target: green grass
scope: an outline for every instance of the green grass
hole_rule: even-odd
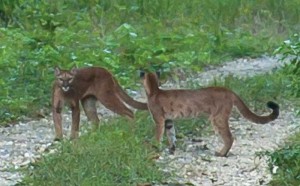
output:
[[[72,185],[90,186],[91,185],[135,185],[138,183],[144,183],[161,182],[165,177],[164,173],[160,171],[151,158],[155,153],[147,141],[153,137],[152,129],[153,125],[149,115],[145,113],[137,113],[137,119],[130,121],[123,118],[119,118],[111,119],[103,124],[97,132],[90,132],[82,136],[77,141],[65,141],[58,145],[59,152],[44,156],[41,161],[33,165],[33,169],[30,168],[26,170],[26,176],[22,184],[27,185],[45,186]]]
[[[273,152],[267,152],[266,154],[269,158],[268,164],[269,163],[270,172],[273,173],[273,178],[269,185],[274,186],[280,185],[285,186],[296,185],[300,185],[300,132],[298,132],[290,138],[282,148]],[[276,172],[273,172],[273,168],[275,171],[275,166],[276,168]]]
[[[53,71],[54,66],[60,66],[64,68],[91,66],[102,66],[111,71],[118,79],[121,85],[127,88],[135,88],[135,81],[138,81],[137,70],[142,69],[161,69],[170,73],[177,68],[200,72],[204,66],[219,64],[229,59],[247,56],[256,57],[266,53],[270,54],[285,39],[292,33],[298,32],[299,22],[299,13],[298,8],[300,4],[298,0],[283,1],[266,0],[262,2],[258,0],[249,1],[235,0],[215,0],[207,1],[191,0],[187,3],[180,0],[155,0],[151,1],[139,0],[91,0],[87,1],[77,0],[68,1],[54,0],[37,1],[33,0],[2,0],[0,4],[1,19],[0,24],[0,69],[5,69],[0,75],[0,126],[20,119],[22,115],[33,116],[39,115],[39,109],[49,109],[51,92],[51,83],[54,78]]]

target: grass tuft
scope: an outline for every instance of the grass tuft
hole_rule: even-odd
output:
[[[147,114],[140,113],[135,121],[129,121],[123,118],[112,119],[102,125],[98,131],[89,133],[80,137],[79,139],[71,142],[67,141],[62,142],[58,153],[44,156],[38,164],[34,164],[32,169],[26,170],[26,176],[22,184],[29,185],[80,185],[135,185],[138,183],[144,183],[159,182],[164,178],[164,174],[160,171],[151,158],[154,152],[154,150],[145,146],[146,137],[153,136],[153,133],[148,133],[151,131],[151,121]]]

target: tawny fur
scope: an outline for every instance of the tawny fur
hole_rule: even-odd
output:
[[[123,102],[137,109],[147,110],[147,104],[136,101],[126,94],[124,90],[120,86],[117,81],[110,72],[103,68],[97,67],[90,67],[86,68],[78,69],[73,68],[72,70],[62,70],[58,68],[55,69],[55,75],[56,79],[53,84],[52,100],[53,114],[53,118],[55,126],[55,130],[56,134],[55,139],[60,139],[63,137],[62,130],[62,124],[61,111],[64,104],[66,101],[70,106],[72,111],[72,115],[71,138],[78,138],[80,115],[79,100],[80,101],[89,120],[92,121],[95,126],[98,127],[99,119],[97,115],[96,102],[100,101],[105,107],[118,114],[132,118],[134,117],[133,113]]]
[[[274,120],[279,116],[279,106],[273,102],[268,102],[267,106],[273,110],[273,112],[266,116],[259,116],[249,110],[240,97],[230,90],[226,88],[218,87],[211,87],[194,90],[183,89],[165,90],[160,89],[157,76],[153,73],[147,73],[143,79],[143,83],[146,93],[148,101],[148,106],[151,113],[156,124],[156,140],[160,143],[165,129],[165,124],[169,123],[169,128],[172,129],[172,120],[174,119],[181,118],[196,117],[204,114],[208,116],[216,132],[219,133],[223,140],[224,146],[220,152],[216,152],[216,156],[226,156],[231,148],[233,141],[228,122],[233,106],[236,106],[242,115],[247,119],[255,123],[264,124]],[[170,148],[175,150],[175,140],[169,140]],[[172,136],[168,136],[168,139],[172,139]]]

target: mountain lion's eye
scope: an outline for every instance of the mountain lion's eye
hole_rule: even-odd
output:
[[[73,81],[73,78],[72,78],[67,81],[70,83]]]

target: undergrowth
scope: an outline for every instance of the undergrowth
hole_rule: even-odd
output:
[[[90,132],[82,136],[78,139],[74,141],[64,141],[55,147],[59,150],[54,154],[47,154],[37,163],[31,165],[25,172],[26,176],[20,185],[52,186],[65,185],[79,185],[83,186],[96,185],[135,185],[145,183],[158,183],[165,179],[166,175],[158,168],[153,159],[155,152],[148,141],[153,135],[152,131],[153,126],[149,115],[145,113],[136,113],[137,117],[133,122],[123,118],[117,118],[111,119],[101,125],[99,130],[95,132]]]
[[[299,185],[300,183],[300,133],[298,132],[291,137],[286,142],[283,147],[273,152],[268,152],[264,153],[269,157],[268,161],[270,172],[271,172],[273,176],[273,180],[269,183],[269,185],[274,186],[280,185],[284,186]]]
[[[293,185],[300,185],[300,130],[299,126],[293,131],[297,132],[291,136],[286,143],[281,146],[281,148],[273,152],[265,152],[269,159],[269,165],[270,171],[273,176],[273,180],[268,184],[273,186],[282,185],[288,186]],[[287,92],[287,97],[293,100],[293,105],[295,108],[296,113],[299,117],[299,106],[300,88],[299,84],[300,64],[300,36],[297,34],[295,34],[288,39],[289,40],[284,41],[280,47],[274,52],[281,55],[283,61],[290,61],[284,67],[281,72],[288,81],[285,85],[285,89],[282,90]]]
[[[88,1],[76,0],[69,1],[53,0],[38,1],[34,0],[1,0],[0,7],[0,68],[5,70],[0,71],[0,124],[5,124],[21,119],[22,114],[33,117],[39,115],[50,106],[51,84],[54,78],[53,69],[56,65],[65,68],[91,66],[101,66],[106,68],[114,74],[123,87],[134,89],[137,80],[136,71],[140,69],[162,69],[170,72],[174,69],[179,68],[199,72],[204,66],[217,64],[229,59],[246,56],[255,57],[272,52],[282,40],[299,29],[299,1],[295,0],[286,1],[282,0],[275,1],[271,0],[262,1],[222,0],[204,1],[192,0],[187,3],[180,0],[155,0],[151,1],[139,0],[92,0]]]

